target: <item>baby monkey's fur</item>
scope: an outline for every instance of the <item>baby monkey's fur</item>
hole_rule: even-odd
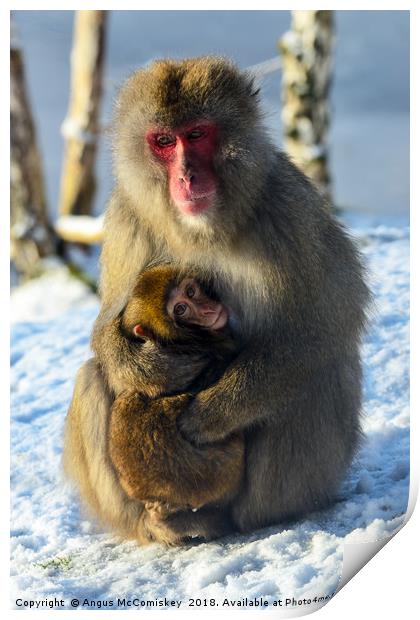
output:
[[[223,441],[198,447],[183,438],[177,427],[177,419],[195,393],[217,381],[239,349],[228,327],[216,333],[198,326],[175,323],[168,315],[166,307],[169,292],[179,281],[179,271],[169,266],[151,268],[141,275],[131,296],[115,327],[122,331],[131,349],[131,361],[140,370],[131,372],[122,392],[117,395],[112,407],[109,431],[109,448],[111,459],[120,477],[121,485],[130,497],[141,501],[164,505],[168,511],[192,508],[197,509],[209,504],[226,504],[239,491],[244,469],[244,442],[241,434],[236,434]],[[135,324],[141,324],[146,335],[143,342],[132,336]]]

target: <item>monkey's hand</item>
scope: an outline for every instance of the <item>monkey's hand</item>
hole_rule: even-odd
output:
[[[216,383],[198,393],[193,401],[185,409],[177,421],[180,432],[188,440],[198,445],[220,441],[224,440],[234,433],[241,431],[265,417],[266,412],[265,403],[273,392],[274,376],[274,370],[266,361],[267,352],[274,345],[261,342],[242,350]]]
[[[190,394],[186,393],[176,395],[160,397],[150,401],[150,405],[157,413],[161,413],[174,421],[185,409],[192,398]]]
[[[195,399],[184,409],[177,421],[178,428],[183,437],[194,444],[199,445],[221,441],[235,431],[230,430],[229,426],[223,418],[223,413],[217,410],[217,396],[213,399],[214,395],[207,393],[211,390],[205,390],[197,395]]]
[[[242,351],[216,384],[198,393],[194,400],[184,410],[177,421],[180,432],[189,441],[198,444],[213,443],[224,439],[237,432],[258,424],[263,424],[271,417],[292,406],[305,390],[305,386],[313,370],[315,358],[311,351],[308,355],[292,346],[277,348],[275,342],[261,342],[246,350]]]

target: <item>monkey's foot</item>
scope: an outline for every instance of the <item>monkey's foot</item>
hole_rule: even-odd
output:
[[[146,501],[145,504],[145,508],[149,514],[150,518],[155,521],[166,519],[170,515],[183,509],[182,508],[173,506],[167,503],[159,501]]]

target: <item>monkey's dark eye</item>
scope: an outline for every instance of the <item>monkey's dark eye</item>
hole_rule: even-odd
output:
[[[184,315],[187,309],[187,305],[182,303],[179,303],[175,305],[173,311],[175,316],[179,317]]]
[[[188,298],[193,298],[195,294],[195,290],[194,286],[190,285],[186,288],[185,292]]]
[[[188,139],[193,140],[199,139],[200,138],[204,136],[205,134],[204,130],[200,129],[193,129],[188,135]]]
[[[159,146],[164,147],[172,145],[175,143],[175,139],[173,136],[169,135],[160,135],[156,137],[156,142]]]

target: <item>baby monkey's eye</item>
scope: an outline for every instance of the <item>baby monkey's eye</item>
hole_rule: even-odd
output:
[[[186,287],[185,292],[188,298],[193,298],[195,294],[195,287],[192,285],[190,285]]]
[[[177,303],[174,307],[173,311],[175,316],[181,317],[180,316],[184,315],[187,309],[187,305],[182,303]]]

